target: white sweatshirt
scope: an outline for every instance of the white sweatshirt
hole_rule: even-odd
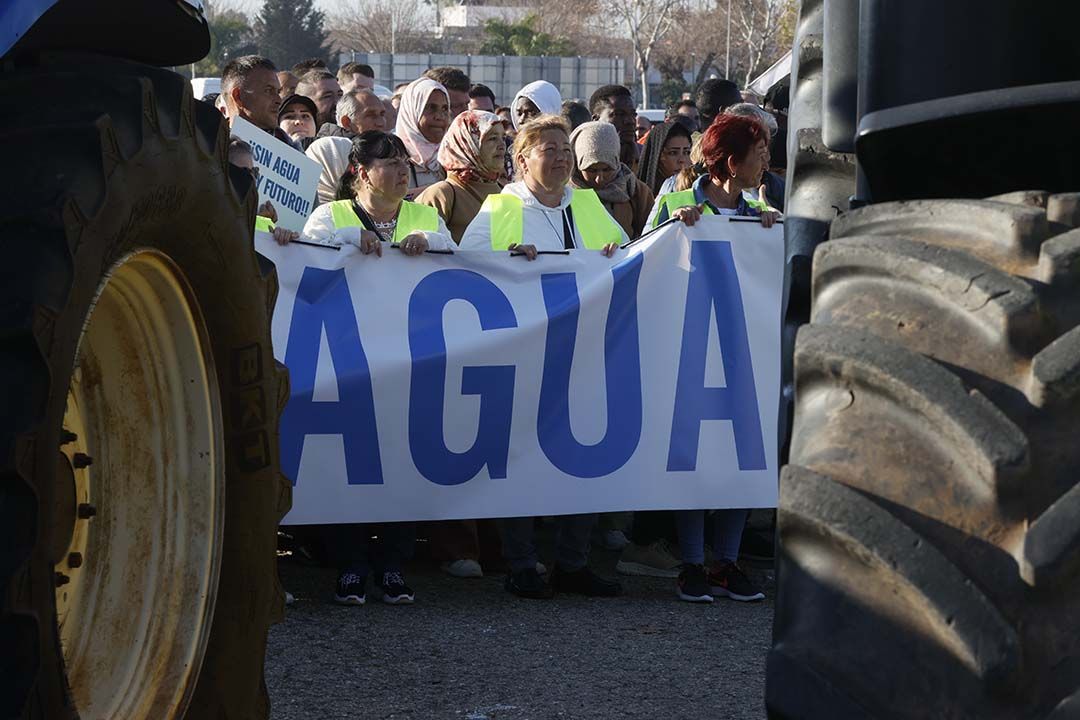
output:
[[[572,190],[569,186],[565,188],[562,201],[557,208],[548,207],[539,202],[528,189],[524,182],[514,182],[504,187],[502,193],[519,197],[523,204],[523,236],[522,243],[534,245],[538,251],[564,250],[563,225],[563,216],[571,201]],[[478,214],[466,229],[460,243],[460,250],[491,250],[491,215],[483,206]],[[575,225],[573,229],[575,247],[581,248],[585,247],[578,229]],[[620,244],[628,242],[629,238],[620,226],[621,239]]]
[[[352,227],[335,229],[332,217],[332,209],[330,204],[323,204],[314,210],[307,220],[302,233],[302,239],[315,243],[340,246],[350,244],[359,246],[361,227]],[[443,218],[438,216],[438,232],[422,231],[417,231],[427,239],[429,249],[441,251],[452,250],[456,247]]]

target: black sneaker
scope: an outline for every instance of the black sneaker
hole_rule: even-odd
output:
[[[717,596],[725,596],[733,600],[745,602],[763,600],[766,595],[750,580],[736,563],[729,561],[721,561],[708,572],[708,583],[710,591]]]
[[[509,592],[523,598],[534,599],[551,599],[554,594],[552,587],[546,582],[534,568],[525,568],[527,569],[511,572],[507,577],[505,583],[505,589]]]
[[[366,577],[357,574],[352,572],[347,572],[340,575],[337,582],[335,594],[335,602],[342,605],[364,605],[366,601]]]
[[[554,589],[560,592],[579,594],[591,597],[613,597],[621,594],[621,584],[617,581],[609,580],[601,577],[592,572],[587,566],[575,571],[565,571],[557,566],[551,580]]]
[[[688,602],[701,603],[713,603],[713,597],[709,593],[706,573],[703,565],[684,564],[677,580],[677,594],[680,599]]]
[[[404,578],[400,572],[384,572],[382,580],[383,602],[393,605],[404,604],[412,604],[414,601],[414,592],[405,582]]]

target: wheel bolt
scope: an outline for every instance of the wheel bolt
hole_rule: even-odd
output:
[[[81,567],[83,563],[83,557],[81,553],[77,552],[73,552],[69,554],[67,561],[68,566],[73,569]]]
[[[56,572],[55,575],[55,584],[57,587],[65,585],[70,582],[70,577],[62,573]]]
[[[77,510],[77,514],[80,519],[88,519],[94,517],[97,512],[96,508],[93,504],[87,503],[79,503]]]
[[[62,446],[76,441],[78,439],[78,435],[65,428],[61,430],[60,440]]]
[[[90,456],[83,453],[75,453],[73,457],[73,465],[75,469],[82,469],[90,466],[93,462],[93,458]]]

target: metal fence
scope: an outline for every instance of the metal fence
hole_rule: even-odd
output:
[[[377,83],[392,88],[397,84],[414,80],[429,68],[443,66],[457,67],[466,72],[473,83],[481,83],[491,88],[499,105],[507,105],[522,86],[537,80],[546,80],[559,88],[563,98],[585,100],[599,87],[609,84],[624,84],[626,80],[626,64],[622,58],[488,56],[477,55],[352,53],[347,52],[340,55],[340,63],[352,61],[368,64],[374,69]]]

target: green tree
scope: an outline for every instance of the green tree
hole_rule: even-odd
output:
[[[237,10],[226,10],[217,12],[208,12],[208,26],[211,37],[211,46],[208,55],[201,61],[197,63],[195,69],[197,76],[219,76],[225,64],[232,58],[256,52],[256,48],[254,34],[246,16]]]
[[[673,79],[669,78],[662,81],[657,90],[660,102],[660,107],[665,108],[669,108],[682,99],[683,94],[689,91],[689,87],[682,79]]]
[[[537,30],[538,16],[530,15],[515,23],[510,23],[496,19],[485,21],[483,32],[484,39],[478,53],[484,55],[549,56],[560,56],[575,55],[574,43],[565,38],[560,38]]]
[[[266,0],[254,24],[254,31],[259,53],[271,60],[281,68],[287,68],[301,60],[313,57],[323,57],[325,52],[323,47],[327,34],[323,31],[324,13],[314,8],[312,0]]]

